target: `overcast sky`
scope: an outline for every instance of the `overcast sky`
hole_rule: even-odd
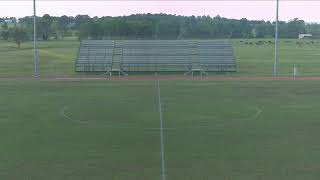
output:
[[[140,13],[162,13],[182,15],[207,15],[214,16],[218,15],[229,18],[237,18],[235,19],[246,18],[252,20],[275,20],[275,0],[257,1],[173,1],[168,0],[156,1],[123,1],[71,1],[51,1],[39,0],[37,5],[38,11],[38,15],[49,14],[55,16],[68,15],[73,16],[79,14],[87,14],[91,16],[119,16]],[[299,18],[311,22],[320,22],[320,0],[316,1],[286,1],[282,0],[280,3],[280,20],[289,20],[295,18]],[[0,17],[20,17],[32,15],[32,0],[18,1],[6,1],[0,0]]]

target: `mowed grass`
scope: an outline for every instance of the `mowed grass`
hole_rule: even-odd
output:
[[[320,40],[308,40],[286,39],[281,39],[279,45],[279,71],[280,75],[285,76],[293,76],[293,70],[295,65],[298,70],[298,75],[303,76],[319,76],[320,60]],[[236,75],[253,76],[269,76],[273,75],[274,53],[274,40],[266,39],[259,39],[255,40],[234,40],[233,43],[234,51],[238,66],[238,72],[232,74]]]
[[[238,67],[238,72],[234,73],[222,73],[222,75],[233,76],[268,76],[272,75],[274,56],[274,44],[272,39],[245,39],[239,40],[232,40]],[[280,55],[280,75],[287,76],[292,75],[294,66],[298,66],[298,75],[305,76],[316,76],[320,75],[320,40],[300,40],[284,39],[280,41],[279,57]],[[80,41],[69,39],[62,41],[39,41],[39,48],[40,73],[42,77],[54,76],[65,76],[88,75],[86,74],[74,73],[74,61],[76,57]],[[23,43],[21,49],[17,49],[15,43],[4,41],[0,41],[0,77],[25,76],[33,76],[33,49],[32,42],[27,42]],[[212,75],[218,75],[215,73],[209,73]]]
[[[34,180],[79,179],[139,180],[144,179],[160,179],[161,170],[160,151],[160,129],[157,85],[155,81],[140,81],[136,82],[120,81],[96,82],[22,81],[1,81],[0,86],[1,99],[0,104],[0,179],[30,179]],[[318,141],[320,124],[318,111],[320,107],[320,84],[316,82],[238,82],[180,81],[160,81],[165,141],[165,161],[168,179],[177,180],[221,179],[244,180],[281,180],[285,179],[296,180],[303,180],[319,179],[319,153],[320,145]]]
[[[47,77],[50,76],[70,76],[75,74],[74,69],[74,61],[76,57],[79,45],[79,41],[73,40],[66,40],[62,41],[39,41],[39,56],[40,74]],[[19,50],[15,43],[0,40],[0,77],[14,77],[32,76],[34,71],[34,53],[33,46],[32,42],[24,42]]]

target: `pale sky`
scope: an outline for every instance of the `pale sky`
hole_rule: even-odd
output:
[[[38,10],[37,15],[49,14],[55,16],[67,15],[72,16],[79,14],[87,14],[91,16],[118,16],[142,13],[163,13],[189,16],[193,15],[197,16],[202,15],[207,15],[214,16],[218,15],[229,18],[237,18],[235,19],[246,18],[252,20],[275,20],[275,0],[257,1],[191,1],[172,1],[168,0],[156,1],[127,1],[123,0],[119,1],[71,1],[61,1],[38,0],[37,7]],[[280,19],[287,21],[294,18],[304,19],[308,22],[320,22],[320,0],[308,1],[288,1],[280,0]],[[0,0],[0,17],[20,17],[32,15],[32,0],[18,1],[6,1]]]

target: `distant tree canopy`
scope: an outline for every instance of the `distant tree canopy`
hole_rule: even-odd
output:
[[[4,40],[8,40],[9,38],[9,28],[6,22],[4,22],[1,26],[0,37]]]
[[[181,16],[162,14],[139,14],[127,16],[115,17],[94,17],[92,18],[87,15],[78,15],[74,17],[63,16],[59,17],[54,17],[47,14],[41,17],[37,17],[37,35],[39,39],[46,40],[52,38],[56,40],[63,39],[63,37],[75,35],[82,39],[204,39],[227,38],[270,38],[274,36],[275,22],[265,21],[248,20],[244,18],[239,20],[235,19],[229,19],[218,16],[214,17],[206,16]],[[307,24],[302,20],[294,19],[288,22],[282,21],[279,24],[279,34],[281,38],[297,38],[299,34],[304,33],[320,32],[319,24]],[[17,20],[11,17],[11,19],[25,29],[30,39],[32,39],[33,25],[33,18],[29,16]],[[2,39],[6,39],[6,33],[3,32]],[[0,23],[6,19],[0,18]]]
[[[306,29],[307,33],[309,33],[313,35],[313,37],[320,38],[320,24],[316,24],[315,23],[311,24],[307,24]]]
[[[226,38],[269,38],[274,36],[275,23],[268,21],[251,21],[244,18],[239,20],[223,18],[219,16],[214,17],[202,16],[197,17],[193,16],[188,17],[162,14],[139,14],[130,16],[116,17],[88,18],[77,26],[75,26],[77,30],[80,39],[85,39],[89,38],[96,39],[110,39],[114,38],[125,39],[190,39],[194,38],[201,39]],[[280,38],[297,38],[299,34],[307,32],[304,20],[294,19],[288,22],[282,21],[280,23]]]
[[[17,44],[18,48],[20,48],[22,42],[26,41],[28,38],[26,29],[25,29],[22,27],[15,26],[15,27],[9,29],[10,31],[9,36],[13,39],[16,44]]]

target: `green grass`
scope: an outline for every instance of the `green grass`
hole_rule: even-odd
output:
[[[252,39],[246,40],[233,40],[233,44],[238,66],[238,73],[217,73],[222,75],[243,76],[268,76],[272,75],[272,71],[274,56],[274,44],[268,42],[268,39]],[[308,76],[316,76],[320,75],[320,40],[285,40],[281,40],[279,53],[280,55],[280,74],[285,76],[292,75],[293,67],[297,65],[299,75]],[[63,41],[39,41],[40,72],[41,76],[65,76],[84,75],[74,72],[74,60],[76,56],[79,44],[79,42],[74,39],[67,39]],[[33,72],[33,55],[32,42],[23,43],[21,49],[17,49],[15,44],[11,42],[0,41],[0,77],[16,76],[32,76]],[[255,44],[259,41],[264,41],[265,43],[259,45]],[[216,75],[214,72],[210,74]]]
[[[123,180],[160,179],[160,148],[158,103],[156,83],[152,81],[65,82],[61,81],[1,80],[0,85],[1,100],[0,105],[0,179],[18,180],[22,179],[43,180],[94,179]],[[167,176],[169,180],[205,180],[214,179],[251,180],[284,180],[314,180],[319,179],[319,132],[320,85],[317,81],[277,82],[255,82],[161,81],[161,92],[163,111]],[[302,40],[281,40],[280,63],[281,75],[292,75],[292,69],[295,64],[300,75],[320,75],[320,41]],[[272,72],[274,44],[267,42],[261,45],[256,44],[259,40],[232,40],[239,68],[237,73],[222,73],[222,75],[243,76],[269,76]],[[77,76],[73,66],[79,44],[76,40],[70,40],[39,42],[40,71],[41,77],[68,76]],[[21,49],[17,49],[15,43],[0,41],[0,77],[18,77],[33,76],[33,51],[31,42],[23,43]]]
[[[293,74],[293,67],[296,66],[298,67],[298,74],[304,76],[320,76],[320,40],[295,40],[285,39],[280,41],[279,52],[279,61],[280,75],[288,76]],[[274,55],[274,43],[269,43],[268,39],[259,39],[257,40],[235,40],[233,44],[236,57],[238,65],[238,72],[234,75],[266,76],[271,76],[273,71]],[[255,44],[260,41],[267,42],[260,45]],[[253,44],[247,44],[251,42]]]
[[[0,84],[1,99],[0,104],[0,179],[18,180],[23,179],[42,180],[94,179],[123,180],[160,179],[160,155],[159,118],[156,83],[152,81],[129,82],[125,81],[91,82],[23,81],[6,81],[2,80]],[[319,130],[320,86],[319,82],[256,82],[160,81],[163,112],[167,177],[172,180],[226,179],[239,180],[281,180],[285,179],[296,180],[315,180],[319,178]]]
[[[76,56],[79,44],[79,42],[75,40],[66,40],[62,41],[39,41],[39,54],[40,74],[43,76],[69,76],[75,74],[74,69],[74,60]],[[33,72],[33,46],[32,42],[23,43],[19,50],[13,42],[0,41],[0,77],[10,77],[14,76],[18,77],[25,76],[32,76]]]

